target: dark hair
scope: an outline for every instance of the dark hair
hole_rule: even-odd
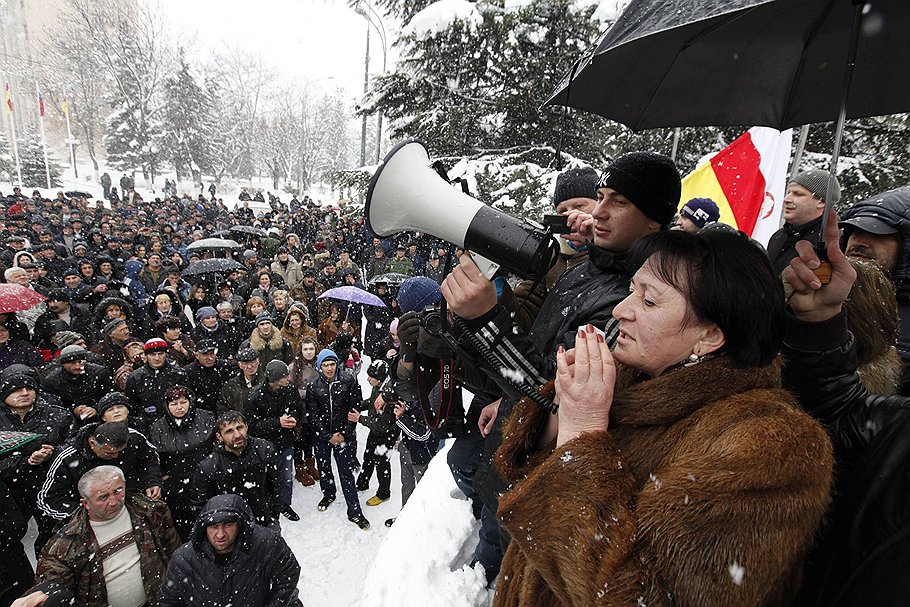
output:
[[[155,322],[155,329],[161,334],[170,329],[181,328],[181,324],[179,319],[170,315],[165,315]]]
[[[129,430],[127,424],[123,422],[106,422],[98,425],[92,432],[92,437],[97,444],[102,445],[110,445],[117,448],[124,447],[128,443],[129,437]]]
[[[662,231],[640,238],[629,252],[630,271],[635,272],[648,261],[651,270],[662,280],[683,294],[693,315],[699,320],[716,323],[724,335],[725,342],[720,352],[728,355],[736,367],[757,367],[769,364],[779,353],[783,339],[785,308],[783,288],[780,278],[775,274],[765,253],[742,233],[735,234],[713,231],[691,234],[681,231]]]
[[[221,427],[229,423],[238,422],[247,423],[244,414],[235,410],[226,410],[219,414],[216,420],[216,430],[220,432]]]

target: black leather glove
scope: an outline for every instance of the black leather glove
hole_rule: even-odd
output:
[[[413,361],[417,351],[417,344],[420,325],[420,321],[416,313],[412,311],[404,314],[400,317],[398,327],[398,334],[400,345],[399,351],[402,356],[409,361]]]

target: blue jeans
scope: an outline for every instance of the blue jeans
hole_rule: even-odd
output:
[[[356,484],[352,469],[353,450],[350,444],[344,444],[340,446],[336,446],[325,440],[316,439],[314,443],[315,454],[320,475],[320,487],[324,496],[332,499],[336,498],[336,486],[331,464],[331,460],[334,455],[342,490],[347,506],[347,513],[348,517],[360,516],[362,512],[357,493]]]
[[[293,490],[293,484],[295,472],[294,459],[294,446],[289,446],[279,452],[279,477],[281,480],[280,495],[282,505],[287,506],[291,505]]]
[[[479,531],[479,541],[474,552],[474,557],[480,562],[492,578],[499,572],[503,558],[503,551],[501,542],[500,527],[495,515],[484,504],[481,514],[481,525]]]

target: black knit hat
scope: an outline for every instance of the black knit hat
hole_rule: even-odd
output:
[[[552,200],[554,207],[564,201],[576,198],[583,198],[596,199],[596,192],[598,181],[598,174],[593,168],[587,167],[581,168],[572,168],[562,172],[558,175]]]
[[[663,226],[667,225],[672,221],[681,197],[681,181],[678,169],[672,159],[659,154],[648,152],[633,152],[622,155],[615,160],[603,171],[596,188],[611,188],[626,198],[640,210],[644,215]]]
[[[130,405],[130,401],[122,392],[114,391],[103,396],[99,401],[96,407],[98,417],[103,418],[104,413],[111,408],[115,406],[123,406],[129,409]]]
[[[0,401],[4,401],[8,396],[17,390],[24,387],[33,390],[37,390],[38,384],[34,378],[24,373],[16,373],[4,378],[0,385]]]

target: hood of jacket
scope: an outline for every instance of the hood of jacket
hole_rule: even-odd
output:
[[[124,264],[125,277],[128,278],[137,279],[140,273],[144,266],[141,262],[134,260],[129,260]]]
[[[234,546],[235,551],[239,549],[243,550],[255,524],[254,514],[247,503],[241,496],[234,494],[222,494],[208,500],[202,509],[194,524],[190,534],[190,539],[195,549],[209,555],[213,555],[213,550],[207,538],[206,530],[207,526],[221,522],[236,521],[240,526],[240,532]]]
[[[178,296],[172,291],[168,289],[158,289],[150,296],[146,308],[146,312],[149,318],[154,319],[160,318],[161,316],[157,309],[155,302],[155,298],[159,295],[164,295],[168,296],[171,302],[171,310],[168,314],[179,319],[183,313],[183,305],[180,301]]]
[[[132,305],[122,298],[116,297],[107,297],[99,302],[95,309],[95,322],[99,329],[103,327],[103,320],[105,316],[104,312],[107,307],[114,304],[118,305],[124,313],[128,323],[133,317],[133,309]]]

